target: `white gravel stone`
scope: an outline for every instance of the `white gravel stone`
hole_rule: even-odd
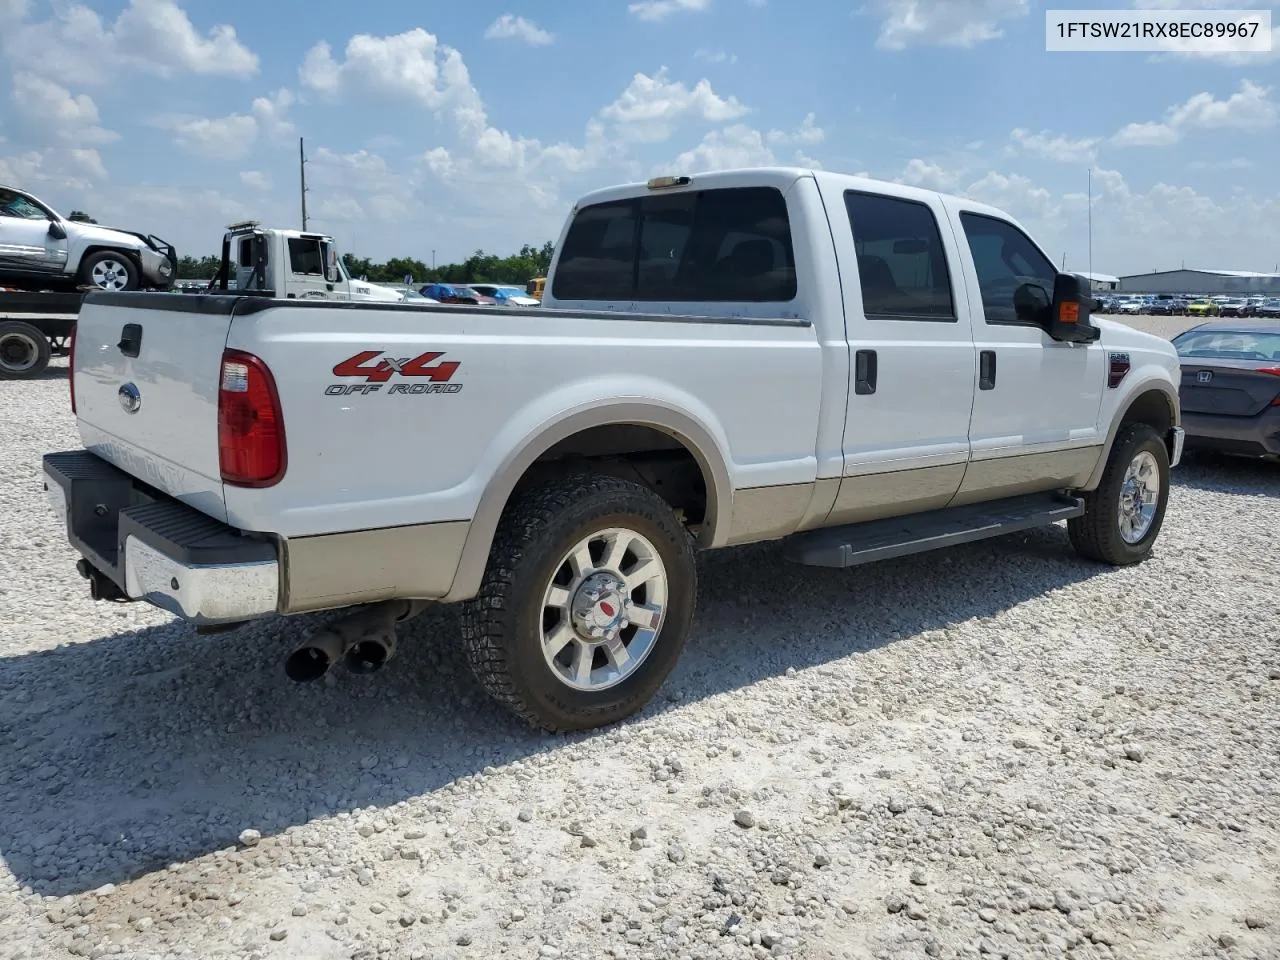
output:
[[[1275,553],[1280,473],[1274,465],[1195,459],[1175,471],[1170,509],[1153,559],[1131,568],[1103,569],[1075,559],[1060,527],[840,572],[791,566],[768,544],[701,555],[699,611],[691,641],[656,706],[619,728],[562,738],[538,736],[484,700],[457,649],[457,610],[432,609],[404,629],[397,659],[371,678],[334,672],[332,684],[289,685],[279,663],[304,632],[332,614],[269,621],[206,637],[148,605],[93,604],[40,488],[40,454],[78,446],[61,359],[44,379],[0,384],[0,953],[35,960],[94,955],[139,960],[521,956],[664,958],[828,957],[1185,957],[1273,955],[1280,890],[1257,879],[1276,875],[1280,841],[1276,653],[1280,576]]]

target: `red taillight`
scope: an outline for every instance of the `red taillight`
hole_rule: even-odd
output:
[[[221,479],[227,484],[249,487],[266,487],[277,483],[284,475],[287,464],[284,424],[274,378],[263,360],[251,354],[229,349],[223,352],[218,403],[218,438]]]
[[[1264,368],[1260,368],[1255,372],[1276,376],[1280,376],[1280,367],[1268,367]]]
[[[76,412],[75,379],[75,356],[76,334],[76,324],[73,323],[69,339],[68,362],[68,378],[70,393],[71,410],[74,415]]]

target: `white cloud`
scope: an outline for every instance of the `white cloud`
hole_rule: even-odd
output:
[[[674,14],[684,12],[699,12],[707,10],[710,6],[710,0],[639,0],[628,5],[628,10],[639,19],[649,21],[661,21]]]
[[[911,46],[947,46],[967,48],[1003,36],[1000,21],[1027,15],[1030,9],[1029,0],[870,0],[862,11],[880,15],[882,19],[877,45],[884,49],[901,50]]]
[[[1045,130],[1035,134],[1019,127],[1011,132],[1010,139],[1025,151],[1043,158],[1064,163],[1087,163],[1095,158],[1099,138],[1083,138],[1073,139],[1060,135],[1054,135]]]
[[[1237,170],[1252,169],[1255,165],[1253,161],[1240,157],[1217,161],[1209,161],[1201,160],[1193,161],[1190,165],[1191,169],[1204,170]]]
[[[262,171],[256,170],[240,171],[239,177],[242,183],[253,190],[267,191],[271,189],[272,183],[270,176]]]
[[[0,24],[12,23],[26,18],[29,7],[28,0],[0,0]]]
[[[906,165],[901,174],[894,178],[897,182],[943,192],[955,192],[959,180],[955,173],[942,167],[919,158],[913,158]]]
[[[670,80],[666,66],[651,76],[641,73],[635,74],[631,82],[618,98],[600,111],[600,116],[613,122],[620,136],[630,141],[655,142],[668,139],[680,124],[687,121],[718,123],[744,116],[749,109],[733,97],[723,98],[714,92],[708,79],[699,80],[692,89],[679,81]]]
[[[1180,133],[1166,123],[1152,122],[1135,122],[1124,125],[1110,140],[1111,145],[1119,147],[1155,147],[1172,145],[1180,140]]]
[[[93,10],[81,3],[55,5],[53,18],[7,30],[1,40],[5,54],[18,67],[67,84],[102,83],[117,79],[121,70],[135,70],[166,77],[181,73],[242,78],[257,74],[259,57],[240,42],[233,27],[224,24],[214,26],[202,36],[174,0],[133,0],[109,25]]]
[[[1196,94],[1183,103],[1169,108],[1163,121],[1127,124],[1111,138],[1112,145],[1122,147],[1167,146],[1178,142],[1189,129],[1230,129],[1248,133],[1260,132],[1274,127],[1280,119],[1280,105],[1270,98],[1271,89],[1243,79],[1237,92],[1221,101],[1206,91]]]
[[[17,109],[48,141],[70,144],[103,144],[119,139],[119,135],[102,127],[97,106],[87,94],[73,96],[67,89],[51,81],[26,72],[18,72],[13,78],[11,95]]]
[[[317,43],[307,54],[299,71],[300,82],[305,87],[326,96],[355,95],[386,97],[392,104],[424,107],[435,112],[451,111],[459,125],[478,137],[485,127],[485,112],[461,55],[456,49],[440,43],[436,36],[419,27],[401,34],[381,37],[363,34],[354,36],[348,42],[341,63],[334,59],[330,46],[324,42]]]
[[[705,48],[700,48],[695,51],[694,56],[695,59],[711,64],[731,64],[736,62],[738,58],[736,54],[730,54],[723,50],[713,50]]]
[[[295,131],[295,126],[287,117],[287,112],[296,100],[293,93],[284,87],[267,97],[259,97],[252,100],[251,111],[263,132],[269,137],[280,138],[291,136]]]
[[[825,130],[816,125],[816,115],[811,111],[804,117],[800,126],[791,131],[785,131],[774,129],[767,134],[768,141],[775,145],[795,145],[812,146],[822,142],[825,138]]]
[[[486,39],[516,39],[530,45],[547,45],[553,43],[554,35],[521,16],[502,14],[487,29],[484,35]]]
[[[698,145],[680,154],[663,171],[687,174],[774,164],[778,161],[760,131],[743,124],[736,124],[721,130],[709,131]]]
[[[227,116],[212,118],[185,116],[172,116],[160,117],[154,121],[155,125],[173,133],[175,144],[188,152],[201,156],[224,160],[237,160],[247,155],[256,141],[258,133],[258,122],[252,115],[232,114]]]
[[[76,193],[93,189],[98,183],[107,179],[107,172],[97,150],[90,148],[70,148],[66,149],[32,150],[15,155],[0,156],[0,181],[23,184],[38,194],[46,188]],[[46,200],[53,199],[45,195]]]

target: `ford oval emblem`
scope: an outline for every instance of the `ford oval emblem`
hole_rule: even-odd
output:
[[[138,412],[142,403],[142,398],[139,389],[131,382],[122,385],[118,391],[118,399],[121,405],[126,412],[132,414]]]

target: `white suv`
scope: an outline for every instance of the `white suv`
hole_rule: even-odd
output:
[[[31,194],[0,184],[0,283],[39,289],[50,286],[82,285],[110,291],[133,290],[147,287],[170,288],[178,265],[175,248],[153,236],[65,219]]]

